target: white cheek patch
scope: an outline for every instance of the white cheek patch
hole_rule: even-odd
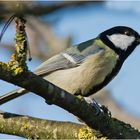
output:
[[[130,36],[119,34],[114,34],[112,35],[108,36],[110,35],[107,36],[110,41],[117,47],[123,50],[125,50],[130,46],[131,46],[134,41],[135,41],[135,37],[134,36]]]

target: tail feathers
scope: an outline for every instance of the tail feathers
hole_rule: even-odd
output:
[[[0,105],[1,105],[13,99],[23,95],[29,92],[25,89],[21,88],[22,89],[18,89],[10,92],[4,95],[0,96]]]

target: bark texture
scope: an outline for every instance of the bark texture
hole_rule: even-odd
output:
[[[81,124],[77,124],[69,122],[64,122],[47,120],[39,119],[27,116],[25,116],[14,114],[3,112],[1,112],[0,115],[0,133],[2,133],[20,136],[25,138],[32,139],[79,139],[83,138],[87,139],[100,138],[102,135],[97,131],[91,129],[86,126]]]

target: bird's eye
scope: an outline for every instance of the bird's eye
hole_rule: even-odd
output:
[[[124,34],[127,35],[128,35],[128,31],[125,31]]]
[[[124,34],[128,36],[131,36],[131,33],[129,31],[125,31]]]

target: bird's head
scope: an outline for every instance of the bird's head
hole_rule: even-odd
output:
[[[136,46],[140,44],[140,36],[136,31],[129,27],[121,26],[117,26],[115,27],[114,27],[103,32],[99,35],[99,38],[108,46],[112,49],[114,49],[119,55],[123,55],[124,56],[125,54],[125,57],[129,56],[136,47]]]

